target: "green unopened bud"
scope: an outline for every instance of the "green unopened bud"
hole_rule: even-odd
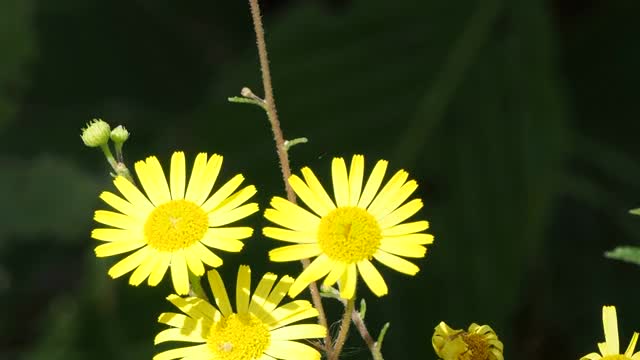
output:
[[[111,131],[110,137],[113,142],[117,144],[120,143],[120,144],[125,142],[129,137],[130,133],[126,130],[126,128],[121,125],[120,125]]]
[[[104,121],[100,119],[94,119],[86,125],[86,128],[82,129],[81,137],[85,145],[89,147],[95,147],[102,146],[108,143],[110,136],[111,132],[109,124]]]

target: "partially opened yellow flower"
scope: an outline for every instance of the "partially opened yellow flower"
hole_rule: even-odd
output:
[[[231,223],[248,216],[258,210],[257,203],[243,204],[257,192],[254,186],[248,186],[235,192],[245,178],[238,174],[209,197],[222,165],[222,156],[215,154],[209,158],[205,152],[197,155],[188,185],[186,181],[185,157],[183,152],[175,152],[172,157],[168,184],[159,161],[153,156],[135,164],[135,170],[146,195],[124,177],[115,177],[114,184],[124,198],[109,192],[103,192],[99,197],[118,212],[99,210],[95,212],[94,219],[98,222],[111,227],[93,229],[92,238],[108,243],[95,247],[97,257],[105,257],[137,250],[110,268],[109,275],[116,278],[133,271],[128,283],[137,286],[148,278],[148,284],[153,287],[161,281],[170,266],[174,288],[178,294],[187,294],[189,290],[188,270],[200,277],[205,271],[203,263],[215,267],[222,265],[222,260],[206,246],[236,253],[244,247],[240,240],[251,236],[253,230],[249,227],[224,227]]]
[[[602,314],[603,318],[603,325],[605,338],[605,342],[597,344],[601,354],[595,353],[591,353],[581,357],[581,360],[597,360],[601,359],[606,360],[640,360],[640,352],[634,353],[639,334],[634,332],[631,340],[624,354],[620,354],[617,319],[617,315],[615,306],[603,306]]]
[[[265,236],[296,244],[273,249],[269,254],[272,261],[290,261],[316,257],[311,264],[297,278],[290,290],[290,295],[294,296],[301,292],[308,284],[325,276],[324,284],[330,286],[339,281],[341,298],[352,299],[354,294],[359,273],[367,285],[379,297],[389,292],[385,281],[372,262],[372,258],[397,271],[411,275],[417,274],[419,267],[401,257],[421,258],[425,256],[426,249],[423,245],[433,243],[433,236],[422,232],[428,228],[428,221],[402,223],[423,207],[421,199],[414,199],[402,205],[418,187],[415,181],[407,181],[408,173],[400,169],[380,191],[388,161],[378,160],[363,189],[364,167],[364,156],[354,155],[348,172],[343,158],[334,158],[332,162],[332,177],[335,202],[328,195],[312,171],[306,167],[302,169],[303,180],[295,174],[289,178],[289,183],[301,200],[310,208],[311,212],[280,197],[274,197],[271,202],[272,209],[266,209],[264,217],[285,228],[266,227],[262,230]]]
[[[319,312],[306,300],[297,300],[278,306],[294,280],[290,276],[283,276],[276,285],[277,276],[270,273],[265,274],[250,298],[251,273],[248,266],[239,266],[236,288],[236,312],[233,311],[220,275],[214,270],[208,271],[208,277],[217,307],[200,298],[192,297],[184,298],[174,295],[169,295],[168,300],[186,314],[172,313],[162,313],[158,321],[172,327],[162,331],[155,337],[155,344],[170,341],[180,341],[198,343],[197,345],[172,349],[156,355],[153,360],[185,359],[192,360],[271,360],[275,359],[296,360],[318,360],[322,357],[319,352],[310,346],[293,340],[320,338],[326,336],[326,328],[317,324],[289,324],[317,316]]]
[[[469,326],[468,331],[451,329],[446,323],[441,322],[435,329],[432,339],[432,345],[438,357],[444,360],[503,360],[503,344],[490,326],[486,325],[480,325],[473,323]]]

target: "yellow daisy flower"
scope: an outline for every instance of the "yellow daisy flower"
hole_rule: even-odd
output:
[[[473,323],[469,326],[468,331],[458,330],[451,329],[446,323],[441,322],[435,329],[432,339],[432,344],[435,351],[439,358],[446,360],[503,360],[503,344],[498,338],[496,334],[489,325],[480,325]]]
[[[208,278],[217,307],[200,298],[192,297],[184,298],[171,294],[167,299],[187,315],[169,312],[161,314],[158,321],[172,327],[160,332],[155,339],[155,344],[170,341],[183,341],[200,344],[166,351],[154,356],[153,360],[168,360],[181,358],[187,360],[271,360],[275,359],[296,360],[318,360],[322,357],[319,352],[310,346],[293,340],[320,338],[326,336],[326,328],[317,324],[303,324],[289,325],[295,322],[317,316],[318,312],[308,301],[300,300],[292,301],[282,306],[278,306],[294,281],[291,277],[285,276],[274,286],[278,277],[270,272],[264,275],[250,299],[251,274],[248,266],[239,266],[236,289],[236,312],[233,311],[220,275],[214,270],[208,271]]]
[[[266,209],[264,217],[285,228],[265,227],[262,232],[268,237],[297,244],[282,247],[269,251],[270,260],[278,262],[316,257],[295,281],[289,292],[291,296],[297,295],[310,283],[326,275],[323,283],[329,287],[339,280],[341,298],[349,299],[354,297],[358,272],[370,289],[379,297],[389,292],[385,281],[371,262],[372,258],[389,267],[405,274],[414,275],[419,271],[419,267],[399,256],[418,258],[425,257],[426,249],[423,245],[433,243],[433,235],[422,233],[429,225],[426,220],[401,224],[423,207],[421,199],[414,199],[402,205],[417,188],[415,180],[407,181],[408,173],[400,169],[380,191],[379,189],[387,169],[387,161],[381,160],[377,162],[363,189],[364,159],[363,155],[354,155],[348,172],[343,158],[334,158],[332,162],[332,175],[335,203],[326,192],[312,171],[306,167],[301,170],[304,180],[293,174],[289,179],[289,183],[299,197],[314,213],[308,211],[280,197],[274,197],[271,202],[272,209]]]
[[[584,356],[579,360],[640,360],[640,352],[634,353],[639,334],[634,332],[631,340],[624,354],[619,354],[619,341],[617,319],[617,315],[615,306],[603,306],[602,314],[603,318],[603,325],[605,338],[605,342],[597,344],[601,354],[595,353],[591,353]]]
[[[232,252],[239,252],[244,245],[240,240],[251,236],[253,230],[249,227],[224,227],[259,210],[256,203],[241,205],[256,193],[255,186],[248,186],[234,193],[245,178],[238,174],[209,197],[223,162],[222,156],[215,154],[209,158],[205,152],[197,155],[188,185],[186,181],[185,157],[183,152],[175,152],[172,157],[168,184],[159,161],[153,156],[135,164],[135,170],[146,195],[124,177],[116,177],[113,182],[124,198],[109,192],[103,192],[99,197],[118,212],[98,210],[93,217],[96,221],[112,228],[97,228],[92,231],[92,238],[108,243],[97,246],[94,251],[99,258],[137,250],[114,265],[108,272],[114,279],[132,271],[129,283],[137,286],[148,278],[148,284],[153,287],[161,281],[169,267],[175,291],[179,294],[187,294],[189,290],[188,270],[200,277],[206,272],[202,263],[215,267],[222,265],[222,260],[206,246]]]

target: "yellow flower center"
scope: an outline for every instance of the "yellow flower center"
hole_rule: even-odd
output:
[[[270,343],[270,333],[267,327],[258,318],[251,314],[232,314],[212,326],[207,339],[207,344],[213,355],[213,359],[224,360],[251,360],[260,358],[268,347]]]
[[[609,356],[605,356],[600,360],[631,360],[630,358],[624,355],[607,355]]]
[[[463,333],[461,335],[468,348],[468,352],[467,352],[470,356],[464,358],[470,360],[489,360],[489,347],[486,341],[483,336],[477,334],[471,333]]]
[[[202,238],[206,232],[209,226],[208,215],[198,206],[192,202],[184,200],[172,200],[157,207],[151,212],[146,221],[144,227],[144,233],[147,244],[157,250],[165,252],[172,252],[189,247]]]
[[[333,210],[321,219],[318,231],[318,243],[323,252],[332,259],[347,263],[354,263],[366,259],[370,259],[380,246],[382,235],[380,227],[374,216],[362,208],[345,206]]]

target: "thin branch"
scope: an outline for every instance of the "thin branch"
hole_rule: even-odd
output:
[[[288,200],[293,203],[296,203],[296,196],[288,181],[291,174],[290,164],[283,134],[281,129],[274,98],[271,76],[261,15],[258,0],[249,0],[256,38],[262,76],[263,87],[265,94],[264,102],[267,115],[271,124],[285,188]],[[309,287],[313,303],[319,314],[318,319],[319,323],[328,329],[328,324],[317,285],[314,281]],[[328,331],[325,340],[326,354],[330,356],[332,340]],[[303,268],[308,267],[310,263],[308,259],[302,260]]]

